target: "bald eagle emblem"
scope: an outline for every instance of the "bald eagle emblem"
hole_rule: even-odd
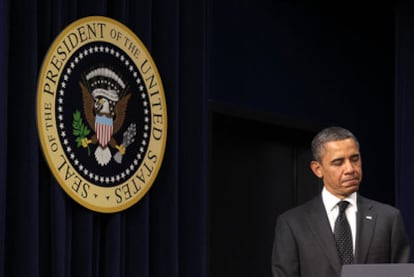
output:
[[[85,148],[89,147],[90,144],[96,145],[94,156],[97,162],[101,166],[105,166],[110,162],[112,158],[118,163],[122,163],[122,156],[126,151],[126,147],[133,142],[136,134],[135,124],[131,124],[124,134],[122,143],[118,144],[114,137],[119,131],[124,123],[129,99],[130,100],[131,94],[122,79],[113,71],[106,67],[100,67],[90,71],[79,83],[83,101],[83,110],[88,127],[94,132],[91,137],[83,136],[79,138],[78,144]],[[112,151],[117,151],[113,157]]]

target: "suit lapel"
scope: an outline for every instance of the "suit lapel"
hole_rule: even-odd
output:
[[[366,261],[368,250],[369,250],[376,222],[376,214],[371,205],[364,197],[358,196],[357,203],[358,203],[357,224],[357,235],[356,240],[355,259],[356,263],[365,263]]]
[[[326,257],[335,269],[341,269],[341,264],[340,259],[337,250],[336,245],[332,231],[330,227],[329,221],[323,204],[321,196],[317,196],[310,204],[314,206],[308,209],[309,214],[308,219],[308,223],[313,234],[317,241],[321,247]]]

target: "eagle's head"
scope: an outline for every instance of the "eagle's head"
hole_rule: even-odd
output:
[[[95,100],[94,108],[95,112],[96,113],[103,114],[113,116],[114,104],[109,100],[103,97],[100,97]]]
[[[94,110],[95,114],[102,114],[107,116],[114,117],[114,107],[118,101],[119,97],[117,93],[113,90],[109,88],[108,89],[98,88],[94,90],[93,89],[92,95],[95,101],[94,106]]]

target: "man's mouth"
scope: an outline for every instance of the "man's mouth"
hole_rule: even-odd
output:
[[[344,179],[344,183],[359,183],[359,178],[354,178],[345,180]]]

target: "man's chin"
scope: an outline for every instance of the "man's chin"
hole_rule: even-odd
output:
[[[358,191],[359,187],[359,183],[355,182],[355,183],[347,185],[345,191],[346,189],[346,191],[348,195],[354,192]]]

